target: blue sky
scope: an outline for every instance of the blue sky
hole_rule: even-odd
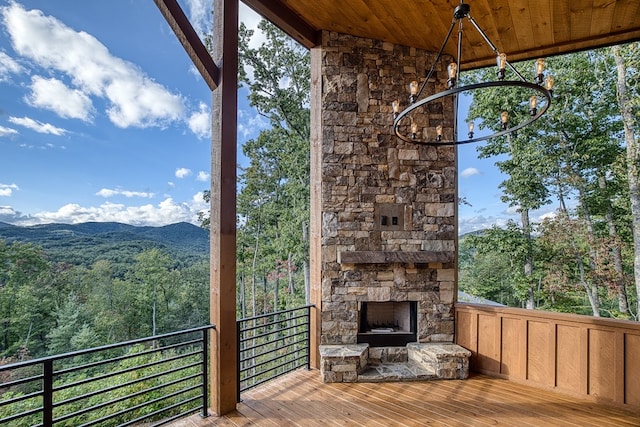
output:
[[[0,0],[0,221],[20,225],[56,222],[116,221],[136,225],[162,225],[183,221],[196,223],[197,212],[207,208],[202,200],[202,191],[209,186],[210,156],[210,92],[152,0],[140,0],[28,0],[18,1]],[[464,232],[517,217],[499,202],[499,177],[491,160],[477,160],[475,146],[462,146],[459,153],[460,193],[473,205],[460,207],[460,231]],[[247,106],[246,91],[241,90],[239,104],[239,142],[252,138],[267,124]],[[208,30],[210,0],[185,0],[180,3],[200,34]],[[260,18],[241,6],[241,19],[253,28]]]

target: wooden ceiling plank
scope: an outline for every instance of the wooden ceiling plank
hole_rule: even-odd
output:
[[[520,47],[517,38],[513,36],[515,32],[514,25],[515,25],[512,19],[512,10],[509,1],[496,1],[489,4],[496,23],[496,28],[501,37],[503,48],[508,55],[511,52],[520,50]]]
[[[369,3],[369,7],[377,14],[381,17],[380,21],[390,35],[391,35],[390,42],[407,45],[407,41],[411,39],[411,44],[407,46],[422,46],[429,50],[435,50],[439,48],[442,43],[441,37],[442,31],[434,29],[441,24],[440,20],[435,21],[426,18],[430,15],[423,10],[427,7],[431,7],[431,3],[425,0],[414,2],[407,0],[399,0],[394,4],[387,2],[373,2]],[[399,10],[412,11],[409,13],[398,13]],[[435,46],[431,49],[427,46]]]
[[[615,14],[616,0],[593,0],[593,10],[591,20],[590,35],[599,35],[607,33],[611,31],[611,27],[614,15]]]
[[[513,25],[513,33],[514,33],[518,43],[519,49],[528,49],[533,44],[535,44],[532,26],[531,14],[528,0],[517,0],[510,3],[510,8]]]
[[[614,15],[612,19],[612,23],[610,29],[611,32],[618,32],[623,30],[623,29],[632,27],[636,23],[640,22],[640,3],[636,0],[617,0],[615,7]]]
[[[571,26],[569,2],[561,1],[554,1],[553,4],[552,14],[553,20],[552,26],[553,36],[553,43],[565,43],[571,39]]]
[[[497,22],[487,1],[478,1],[472,5],[470,12],[470,16],[475,20],[478,25],[500,52],[504,52],[504,42],[500,36],[497,27]],[[463,62],[468,61],[470,57],[495,57],[490,47],[483,38],[470,23],[465,22],[465,34],[466,42],[471,48],[471,53],[464,49],[465,54],[462,59]],[[461,66],[463,70],[466,68]]]
[[[351,12],[349,21],[352,25],[356,25],[359,30],[355,30],[361,34],[366,34],[368,38],[380,39],[379,34],[383,33],[391,27],[383,25],[382,18],[375,13],[370,2],[363,0],[354,0],[349,12]],[[398,43],[401,39],[396,32],[390,32],[390,37],[393,37],[394,42]]]
[[[534,2],[528,2],[533,5],[530,8],[531,25],[533,38],[531,41],[531,46],[540,45],[548,46],[553,44],[553,23],[552,8],[551,6],[552,0],[539,0]]]
[[[259,14],[273,23],[304,46],[310,48],[317,46],[320,42],[320,33],[319,28],[315,28],[299,15],[281,2],[270,0],[242,0],[244,4],[252,9]]]
[[[593,4],[592,0],[571,0],[570,5],[570,29],[571,27],[570,38],[573,40],[579,40],[589,38],[591,35],[590,31],[591,27],[591,20],[593,12]]]
[[[432,43],[432,48],[428,49],[434,52],[438,52],[442,45],[453,20],[453,16],[455,8],[457,2],[452,2],[445,0],[438,0],[430,1],[422,1],[422,8],[424,12],[422,19],[430,25],[432,32],[430,43]],[[445,47],[444,53],[455,58],[457,54],[457,26],[450,39]]]
[[[634,40],[638,40],[637,30],[640,26],[640,0],[464,0],[471,5],[471,14],[499,50],[504,50],[509,56],[510,61],[534,58]],[[459,4],[458,0],[245,0],[247,4],[257,5],[267,10],[274,19],[288,23],[294,17],[312,29],[305,45],[309,46],[317,30],[326,29],[434,51],[440,48],[452,19],[453,9]],[[495,61],[493,53],[471,27],[470,23],[464,22],[465,37],[461,68],[467,69],[483,65],[492,65]],[[445,52],[455,57],[457,30],[455,30]]]

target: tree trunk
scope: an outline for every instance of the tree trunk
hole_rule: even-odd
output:
[[[597,269],[596,262],[597,255],[596,250],[596,241],[593,224],[589,211],[586,205],[582,182],[578,186],[578,190],[580,202],[586,227],[589,249],[589,265],[590,271],[594,272]],[[591,288],[591,292],[587,292],[588,294],[593,313],[593,316],[600,317],[598,285],[595,280],[587,280],[584,272],[584,268],[582,264],[582,260],[580,260],[580,269],[581,281],[586,289],[590,284]]]
[[[245,318],[246,316],[246,301],[245,284],[245,280],[244,275],[240,275],[240,308],[241,318]]]
[[[634,132],[635,120],[627,93],[626,68],[625,61],[621,54],[619,45],[611,47],[617,68],[617,85],[616,83],[618,105],[621,113],[624,129],[626,152],[627,173],[632,220],[632,224],[634,247],[634,279],[638,300],[640,302],[640,180],[639,175],[640,143],[636,138]]]
[[[531,244],[532,246],[531,229],[529,218],[529,213],[528,209],[521,209],[521,217],[523,232],[527,241],[527,254],[524,263],[524,273],[526,277],[530,279],[533,273],[533,258]],[[528,289],[528,297],[526,303],[526,309],[535,309],[535,296],[533,287],[530,285]]]
[[[275,266],[275,271],[273,299],[273,310],[271,311],[275,312],[278,311],[279,303],[279,269],[280,265],[279,265],[278,261],[276,261]]]
[[[288,257],[287,267],[288,277],[288,290],[290,295],[293,296],[295,292],[294,274],[293,261],[293,256],[292,252],[289,252]]]
[[[608,225],[608,233],[614,243],[611,250],[611,254],[614,266],[615,275],[615,286],[618,299],[618,311],[626,317],[629,317],[630,313],[629,314],[628,300],[624,280],[624,276],[622,256],[622,251],[619,243],[620,239],[618,238],[616,226],[614,220],[614,214],[611,204],[607,204],[606,220]],[[606,190],[606,179],[604,175],[599,177],[599,185],[602,190]]]
[[[262,314],[265,314],[269,312],[268,309],[267,287],[267,277],[263,275],[262,279],[263,289],[263,309]]]
[[[580,283],[584,288],[591,306],[593,316],[600,317],[599,306],[599,301],[597,297],[597,287],[593,286],[590,288],[585,276],[584,266],[582,258],[578,252],[576,255],[576,261],[578,265],[579,269]]]
[[[303,262],[304,278],[305,300],[305,304],[310,304],[310,269],[309,256],[308,250]],[[306,242],[309,240],[309,229],[307,223],[303,223],[302,228],[303,226],[303,241]]]

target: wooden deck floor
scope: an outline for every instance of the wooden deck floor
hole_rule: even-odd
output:
[[[318,371],[301,370],[284,376],[244,393],[236,411],[224,417],[202,418],[198,415],[173,423],[173,427],[236,426],[376,426],[573,426],[577,427],[640,426],[640,413],[634,413],[486,376],[476,375],[467,380],[390,383],[322,384]]]

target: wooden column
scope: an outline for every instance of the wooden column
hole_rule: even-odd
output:
[[[311,148],[310,159],[310,264],[310,302],[316,306],[311,310],[310,329],[310,366],[319,370],[320,366],[319,348],[321,334],[322,280],[322,164],[322,47],[315,47],[310,50],[311,83],[310,87],[311,111],[310,123],[311,127],[310,144]]]
[[[237,140],[237,83],[238,61],[238,0],[214,0],[214,22],[213,59],[221,68],[219,87],[213,92],[212,111],[211,190],[211,205],[210,246],[211,250],[210,303],[210,321],[217,326],[211,336],[211,356],[210,360],[211,380],[211,408],[218,416],[235,410],[237,399],[237,380],[236,293],[236,174]]]

